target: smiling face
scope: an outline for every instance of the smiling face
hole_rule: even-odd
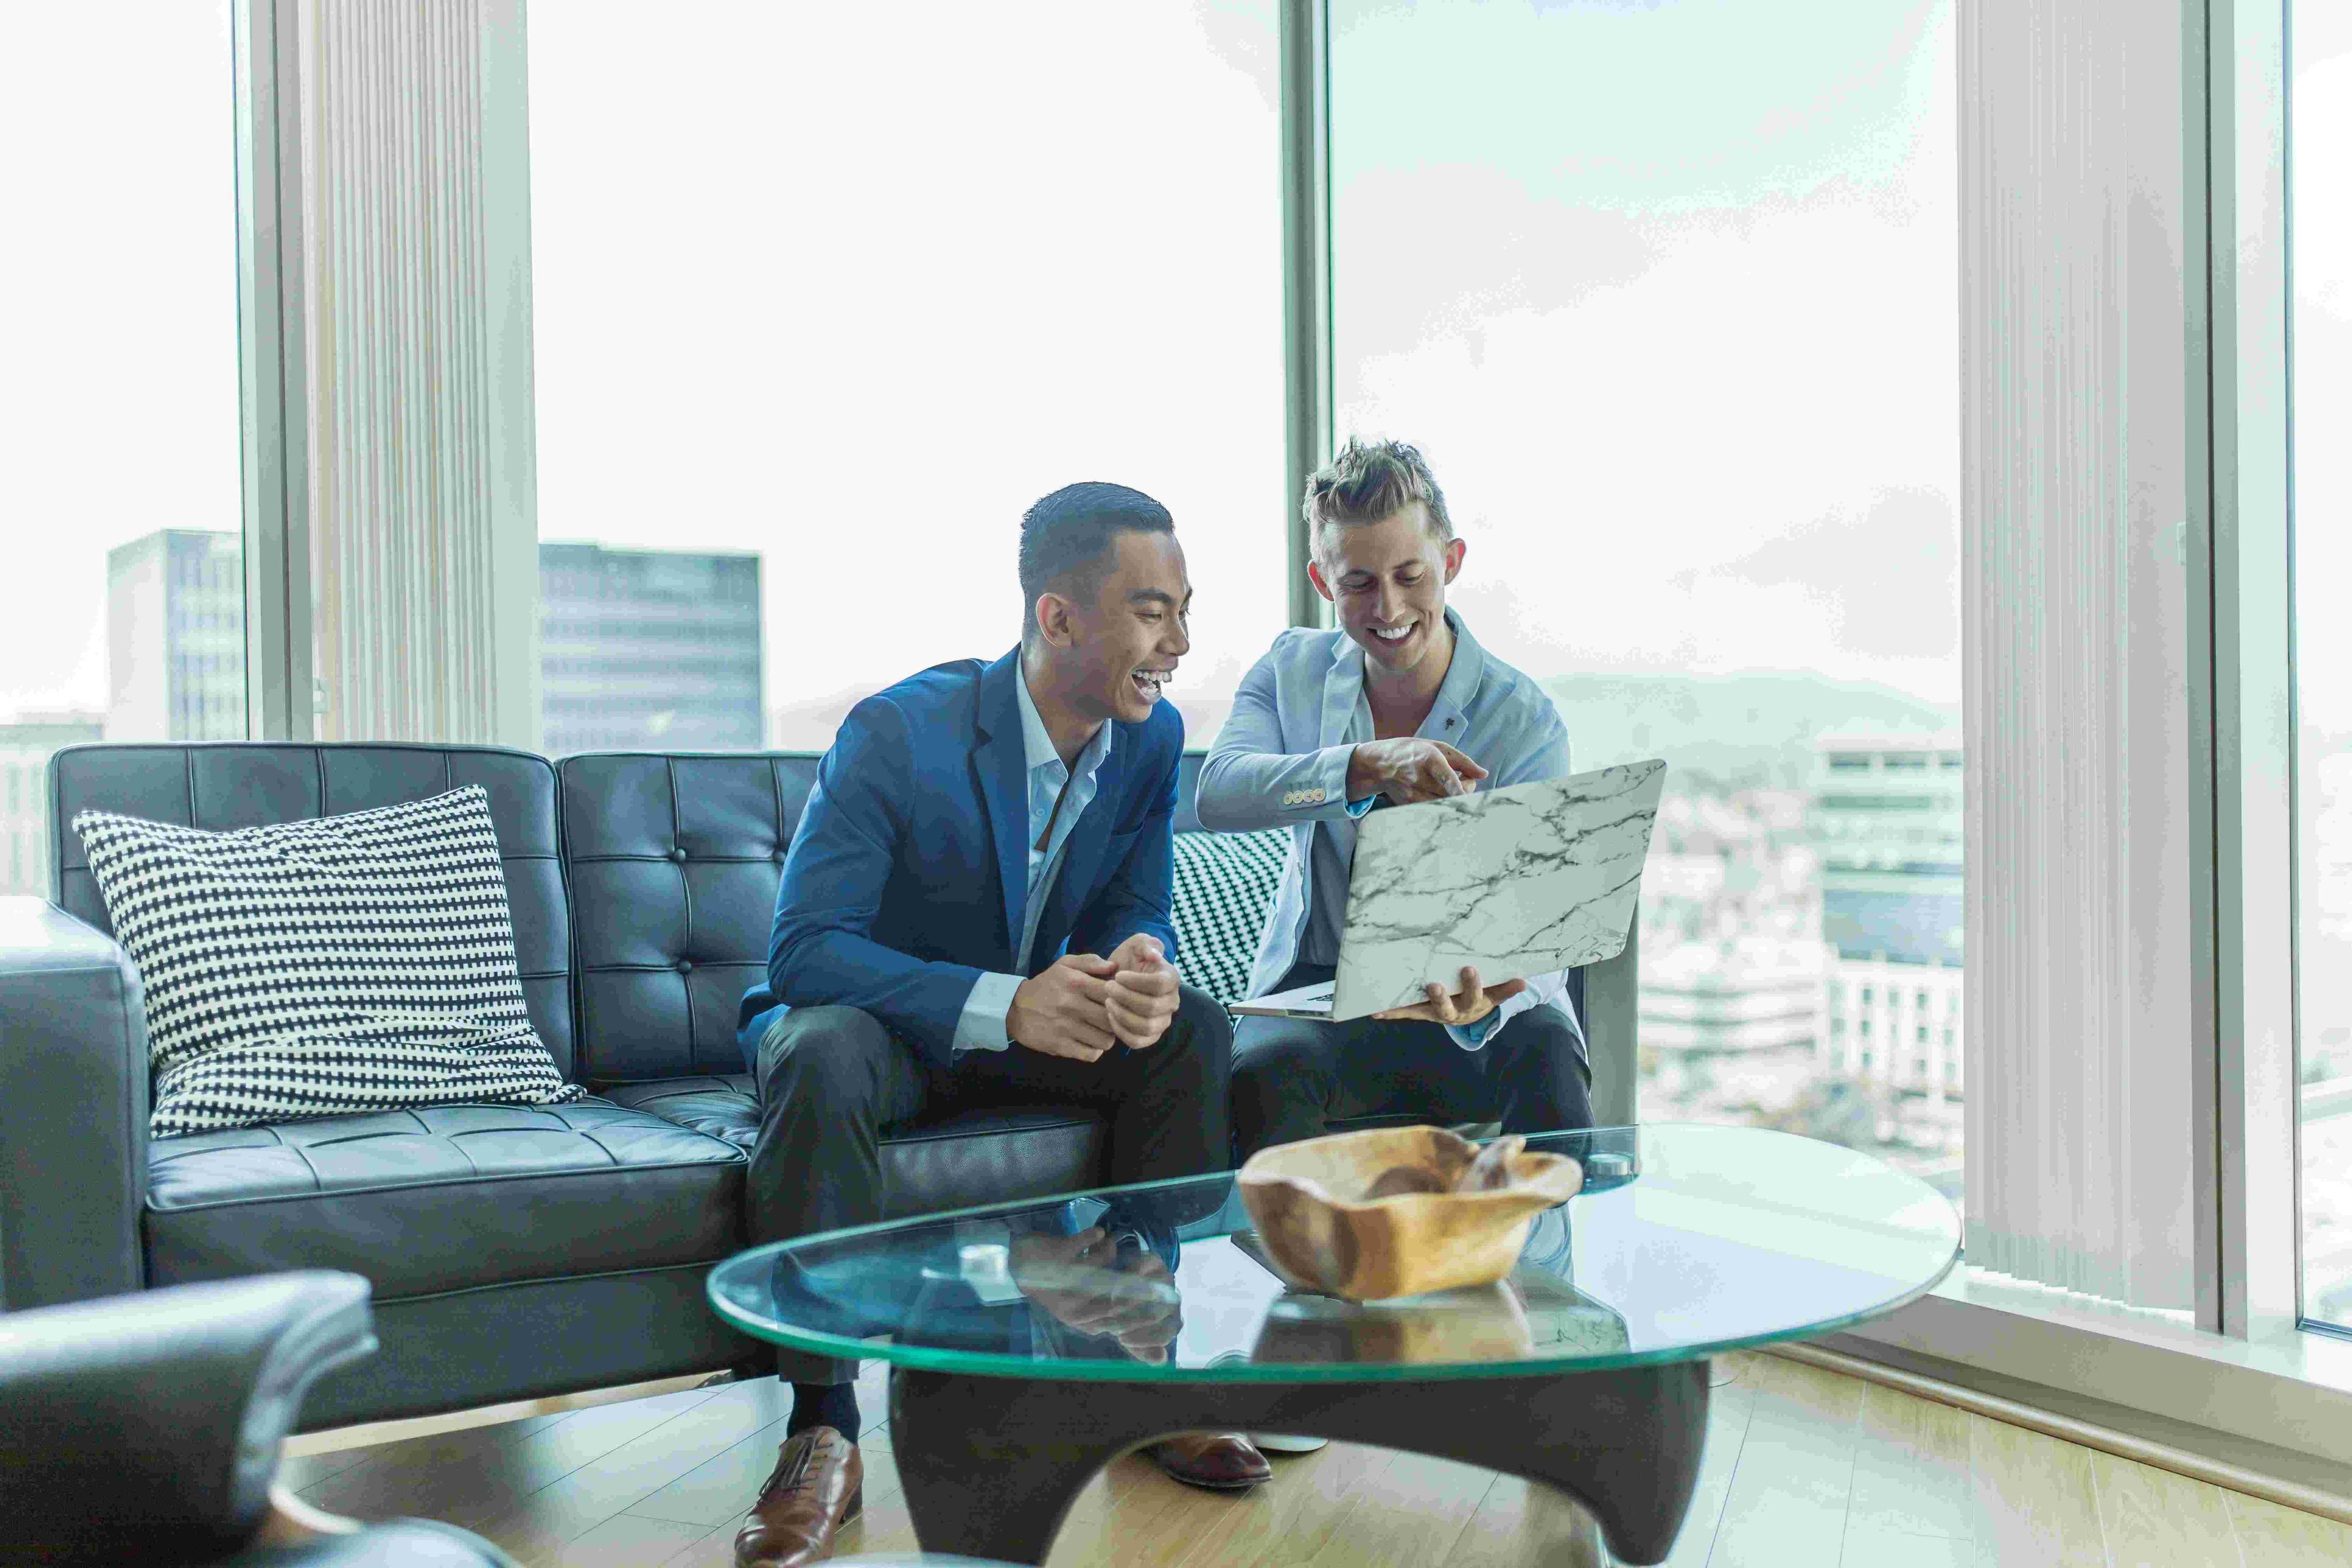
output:
[[[1171,532],[1130,530],[1117,533],[1090,600],[1082,582],[1069,584],[1070,594],[1047,593],[1034,606],[1040,635],[1039,653],[1052,689],[1075,711],[1087,719],[1138,722],[1148,718],[1190,645],[1187,631],[1192,590],[1181,549]]]
[[[1356,524],[1325,524],[1319,528],[1310,575],[1319,592],[1334,605],[1340,627],[1376,662],[1399,675],[1415,669],[1435,648],[1451,647],[1444,623],[1445,587],[1457,574],[1465,550],[1462,541],[1441,541],[1431,528],[1425,505],[1413,500],[1379,521]]]

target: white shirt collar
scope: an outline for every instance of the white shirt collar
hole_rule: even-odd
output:
[[[1016,664],[1016,696],[1021,717],[1026,770],[1034,772],[1049,764],[1059,764],[1061,760],[1027,687],[1025,668]],[[1076,758],[1076,773],[1081,776],[1093,773],[1108,752],[1114,725],[1106,720]]]

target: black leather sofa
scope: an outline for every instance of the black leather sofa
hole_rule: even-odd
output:
[[[753,1348],[720,1325],[701,1297],[707,1267],[743,1245],[744,1168],[757,1112],[734,1036],[739,998],[762,968],[782,860],[814,773],[811,755],[580,754],[560,762],[502,749],[404,745],[225,743],[68,748],[50,762],[54,901],[0,899],[0,1307],[11,1310],[295,1268],[349,1270],[373,1283],[380,1355],[323,1377],[302,1407],[306,1430],[725,1368]],[[557,1063],[597,1098],[552,1108],[461,1107],[348,1117],[150,1142],[146,1041],[137,973],[116,942],[69,820],[89,807],[218,830],[380,806],[478,783],[488,791],[502,850],[528,1005]],[[906,1215],[1065,1191],[1101,1181],[1102,1128],[1087,1114],[1044,1109],[951,1116],[894,1131],[884,1147],[888,1209]],[[1181,828],[1199,830],[1190,805],[1198,758],[1185,761]]]

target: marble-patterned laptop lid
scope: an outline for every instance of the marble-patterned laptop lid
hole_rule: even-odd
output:
[[[1667,765],[1655,759],[1370,814],[1359,826],[1331,1016],[1339,1021],[1422,1001],[1430,981],[1454,989],[1462,967],[1474,964],[1487,985],[1580,966],[1614,957],[1627,940]]]

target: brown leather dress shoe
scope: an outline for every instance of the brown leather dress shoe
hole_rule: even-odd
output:
[[[782,1445],[777,1464],[734,1542],[737,1568],[803,1568],[827,1556],[838,1525],[857,1516],[862,1505],[863,1460],[856,1446],[832,1426],[815,1426],[789,1438]]]
[[[1143,1451],[1165,1473],[1179,1482],[1214,1490],[1246,1490],[1268,1479],[1273,1472],[1267,1459],[1246,1437],[1239,1434],[1184,1434],[1150,1446]]]

